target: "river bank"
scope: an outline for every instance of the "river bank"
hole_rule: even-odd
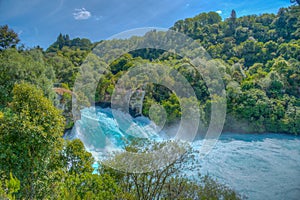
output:
[[[290,132],[268,131],[265,130],[264,126],[259,127],[259,128],[253,123],[251,123],[244,119],[239,119],[230,114],[227,114],[222,132],[222,133],[227,132],[245,134],[256,134],[254,133],[267,134],[272,133],[276,134],[281,133],[279,134],[296,135],[300,134],[300,132],[296,134]],[[96,107],[105,108],[111,108],[111,102],[96,102],[95,105]],[[198,137],[206,133],[207,129],[203,124],[200,124],[198,133]],[[64,134],[64,135],[71,131],[74,125],[74,123],[71,124],[73,125],[69,125],[69,127],[65,129]],[[178,122],[174,122],[171,124],[166,125],[166,128],[169,129],[171,128],[179,122],[179,119]],[[143,115],[136,115],[133,110],[130,110],[130,111],[131,116],[138,117]]]

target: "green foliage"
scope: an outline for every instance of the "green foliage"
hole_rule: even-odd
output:
[[[55,83],[64,83],[72,87],[74,83],[78,71],[78,67],[74,66],[74,65],[70,60],[70,58],[65,57],[61,55],[49,55],[48,53],[47,58],[47,63],[52,66],[55,73]]]
[[[42,89],[43,94],[52,99],[54,96],[52,89],[52,81],[54,78],[55,74],[54,74],[52,66],[47,65],[44,61],[43,53],[38,49],[34,49],[20,52],[15,49],[8,49],[0,52],[0,106],[6,106],[6,104],[12,100],[12,90],[15,83],[20,83],[21,81],[25,81],[30,83],[36,85]]]
[[[106,174],[99,175],[86,172],[78,176],[74,175],[68,175],[65,180],[62,189],[61,187],[60,195],[58,199],[65,200],[102,200],[117,199],[118,195],[120,195],[120,188],[117,184],[113,178]]]
[[[174,27],[171,29],[175,29],[173,30],[186,33],[189,33],[190,31],[194,32],[198,32],[197,28],[201,26],[205,27],[207,25],[212,25],[218,23],[220,23],[222,19],[221,18],[217,13],[213,12],[208,12],[210,13],[202,13],[198,15],[193,18],[189,18],[184,20],[179,20],[179,21],[175,23]]]
[[[78,49],[88,51],[93,47],[93,45],[89,39],[83,38],[84,39],[76,38],[71,40],[68,34],[64,35],[62,35],[61,32],[57,38],[56,42],[53,43],[47,50],[47,52],[55,52],[64,48],[62,47],[69,47],[74,50]]]
[[[213,58],[221,58],[232,67],[226,66],[225,73],[223,79],[226,85],[227,91],[228,108],[227,113],[230,114],[227,118],[225,130],[247,132],[283,132],[297,134],[299,133],[294,128],[299,126],[299,122],[293,113],[297,113],[299,106],[296,102],[284,103],[289,99],[300,98],[299,87],[299,32],[300,11],[299,6],[292,6],[288,8],[281,8],[277,15],[271,14],[263,14],[259,16],[253,15],[237,18],[234,9],[231,14],[231,17],[223,22],[219,22],[216,24],[208,24],[205,26],[190,23],[191,19],[177,21],[172,29],[185,33],[195,39],[199,39],[201,44],[205,47]],[[204,106],[204,112],[210,112],[209,108]],[[240,127],[232,127],[234,123],[240,124]],[[209,106],[209,100],[204,104]],[[291,106],[289,112],[287,104]]]
[[[44,97],[42,91],[31,85],[23,83],[21,84],[16,84],[13,91],[14,95],[10,107],[6,110],[0,124],[0,150],[1,154],[0,169],[7,174],[12,171],[21,182],[21,188],[18,194],[25,198],[30,198],[37,197],[42,198],[44,194],[41,182],[44,182],[46,176],[51,165],[51,161],[62,147],[61,138],[63,131],[64,121],[59,110],[56,109],[48,99]]]
[[[14,194],[20,190],[20,182],[17,178],[13,176],[11,172],[10,171],[9,177],[10,178],[3,181],[2,186],[0,181],[0,198],[3,199],[15,200],[16,199]]]
[[[173,123],[181,117],[181,110],[179,102],[175,94],[171,94],[170,98],[166,100],[163,100],[162,105],[166,110],[167,112],[167,118],[169,123]]]
[[[67,169],[68,173],[76,175],[79,175],[87,172],[88,173],[92,173],[93,171],[92,165],[94,162],[94,160],[91,154],[91,153],[85,151],[85,149],[83,143],[78,139],[74,139],[76,140],[67,141],[61,153],[61,159],[63,162],[63,166]]]
[[[18,43],[20,41],[18,37],[18,34],[16,33],[12,30],[6,25],[2,26],[0,26],[0,51],[8,48],[15,47]]]
[[[133,63],[129,61],[131,61],[133,59],[131,55],[130,54],[126,54],[124,55],[120,58],[112,62],[110,66],[110,70],[114,75],[121,71],[126,71],[131,67],[133,66]]]

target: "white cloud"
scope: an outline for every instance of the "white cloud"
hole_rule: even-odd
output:
[[[82,9],[75,9],[75,12],[73,14],[74,19],[77,20],[85,20],[90,18],[91,16],[91,12],[88,11],[84,8],[80,8]]]
[[[218,10],[215,12],[221,15],[222,13],[222,11],[220,10]]]

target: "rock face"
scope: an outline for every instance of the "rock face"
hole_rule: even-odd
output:
[[[134,91],[126,91],[126,95],[123,96],[118,99],[118,95],[113,103],[118,107],[126,109],[126,104],[129,105],[128,108],[127,113],[129,110],[129,114],[133,117],[137,117],[142,115],[142,111],[143,107],[142,107],[145,94],[145,91],[141,89]],[[65,126],[66,131],[74,126],[74,117],[72,111],[72,97],[73,93],[69,90],[64,88],[56,87],[52,89],[56,92],[55,106],[61,110],[62,110],[62,113],[66,120],[66,128]],[[96,102],[95,105],[104,108],[111,108],[112,106],[111,100],[106,101]],[[79,115],[76,119],[80,119]]]
[[[133,117],[137,117],[142,115],[143,103],[143,102],[145,95],[146,92],[142,89],[132,90],[131,89],[127,90],[123,88],[116,88],[116,95],[115,95],[112,97],[110,106],[113,109],[121,110],[127,113],[129,110],[130,115]]]
[[[145,91],[141,90],[138,90],[134,92],[130,99],[129,104],[129,113],[134,117],[141,116],[142,114],[142,110],[143,102],[145,95]]]
[[[64,88],[59,88],[57,87],[52,89],[56,92],[56,98],[54,103],[56,107],[63,111],[62,112],[62,113],[66,120],[65,130],[71,129],[74,123],[73,121],[72,108],[72,91],[69,90]]]

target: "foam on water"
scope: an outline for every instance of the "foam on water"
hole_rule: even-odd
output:
[[[103,109],[103,108],[98,107],[94,108],[86,108],[81,111],[81,119],[77,121],[73,129],[71,134],[67,137],[71,139],[75,138],[79,138],[84,144],[87,150],[92,153],[96,160],[100,160],[108,152],[116,151],[120,151],[124,150],[125,145],[129,142],[134,138],[149,138],[155,140],[161,140],[165,137],[163,132],[157,132],[158,128],[152,121],[145,117],[132,118],[129,114],[127,114],[120,112],[116,112],[112,113],[112,110],[108,108]],[[122,130],[112,114],[118,115],[118,119],[124,120],[120,123],[127,123],[129,119],[133,122],[129,125],[131,126],[126,127],[126,130]]]
[[[201,174],[208,174],[242,194],[246,195],[251,199],[299,199],[300,195],[300,138],[298,137],[280,134],[239,134],[223,133],[218,142],[211,152],[201,161]],[[127,141],[133,137],[150,138],[161,141],[163,132],[157,134],[155,125],[148,119],[144,117],[133,119],[133,125],[127,129],[127,133],[119,129],[118,123],[113,117],[111,109],[94,108],[87,108],[82,111],[82,118],[77,122],[73,131],[73,136],[81,139],[84,143],[88,151],[92,153],[96,159],[100,159],[104,152],[123,149]],[[202,141],[198,140],[192,144],[194,149],[200,149]]]
[[[249,199],[299,199],[300,195],[300,141],[299,137],[277,134],[228,134],[223,134],[215,147],[202,162],[202,173],[208,173],[217,179],[249,197]],[[197,148],[197,142],[195,142],[193,147]]]

